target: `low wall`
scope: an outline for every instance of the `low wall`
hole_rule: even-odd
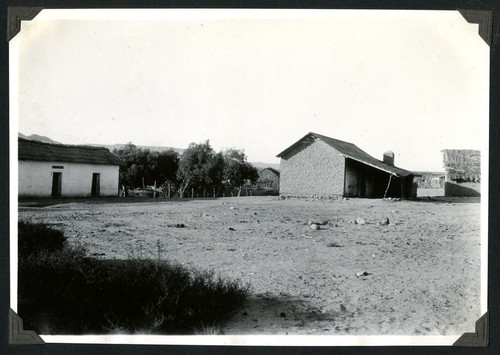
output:
[[[458,183],[453,181],[445,182],[444,193],[446,197],[476,197],[480,196],[480,192],[481,184],[479,183],[470,182]]]
[[[307,199],[328,200],[336,200],[344,198],[344,196],[342,195],[305,195],[285,194],[280,194],[280,199]]]

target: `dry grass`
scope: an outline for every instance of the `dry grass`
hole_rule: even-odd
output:
[[[213,332],[242,305],[248,293],[248,286],[218,277],[211,271],[196,271],[161,259],[161,251],[158,247],[158,259],[102,260],[88,257],[85,249],[68,246],[61,233],[41,224],[19,223],[19,245],[31,244],[34,240],[45,240],[44,236],[55,242],[20,248],[19,269],[18,311],[26,326],[41,334],[137,333],[158,334],[191,334],[201,329],[207,332]],[[32,237],[35,231],[38,238]]]

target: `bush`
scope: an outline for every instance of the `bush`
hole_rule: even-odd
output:
[[[87,296],[88,291],[86,283],[86,271],[92,263],[91,259],[85,257],[85,251],[71,248],[66,248],[52,252],[44,251],[27,255],[20,254],[18,265],[18,311],[28,329],[32,329],[42,334],[54,334],[60,332],[77,333],[80,328],[84,331],[88,328],[87,320],[92,309],[88,304],[90,300]]]
[[[27,329],[32,329],[42,334],[100,334],[114,332],[129,333],[176,334],[192,334],[209,323],[216,328],[238,310],[248,294],[248,287],[215,276],[213,272],[192,271],[167,261],[143,259],[121,260],[100,260],[86,256],[86,250],[66,246],[54,251],[44,251],[28,254],[20,254],[19,263],[18,311]]]
[[[63,232],[52,228],[44,224],[38,224],[20,221],[18,223],[18,249],[20,254],[27,255],[37,253],[44,251],[52,252],[57,250],[61,250],[64,246],[67,238],[64,236]]]

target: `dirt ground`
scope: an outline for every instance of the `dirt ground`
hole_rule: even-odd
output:
[[[244,334],[427,335],[451,335],[474,331],[474,323],[480,316],[480,199],[456,199],[437,197],[420,201],[394,201],[355,199],[329,201],[296,199],[281,200],[276,197],[242,197],[198,200],[142,200],[138,203],[85,201],[41,207],[20,203],[19,219],[48,223],[63,230],[71,243],[85,246],[91,255],[101,258],[158,257],[158,245],[161,257],[198,269],[212,269],[223,277],[240,280],[251,285],[251,297],[241,310],[222,329],[222,334]],[[307,221],[324,223],[319,230],[313,230]],[[387,219],[390,224],[380,224]]]

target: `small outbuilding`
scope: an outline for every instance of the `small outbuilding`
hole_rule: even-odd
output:
[[[475,197],[480,196],[481,182],[481,156],[479,150],[453,149],[447,149],[442,151],[444,160],[445,176],[445,182],[444,186],[445,192],[445,196],[452,197]]]
[[[414,182],[416,182],[419,189],[444,189],[444,184],[445,176],[444,172],[419,171],[418,172],[414,172],[419,175],[419,176],[414,179]]]
[[[274,168],[268,167],[269,168],[262,169],[259,173],[259,177],[257,181],[257,183],[258,187],[263,188],[269,188],[278,190],[279,188],[280,176],[280,172]]]
[[[286,197],[303,197],[310,196],[322,198],[355,197],[375,198],[390,197],[407,199],[416,197],[416,184],[413,183],[413,179],[416,174],[404,169],[399,168],[394,165],[394,153],[389,151],[385,153],[382,161],[371,156],[353,144],[311,132],[306,135],[276,156],[281,158],[280,167],[280,195]]]
[[[118,194],[120,160],[107,149],[102,147],[81,146],[75,145],[51,144],[37,141],[18,138],[18,187],[19,197],[77,197],[100,196],[117,196]]]

